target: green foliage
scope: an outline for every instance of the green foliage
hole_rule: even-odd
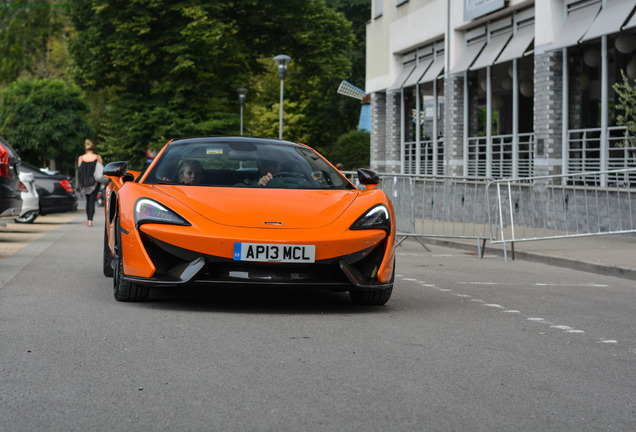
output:
[[[325,155],[333,164],[342,163],[344,170],[351,170],[368,167],[370,162],[370,133],[358,130],[352,130],[342,135],[337,139],[336,143],[325,150]]]
[[[274,104],[271,108],[262,106],[256,106],[251,111],[251,115],[259,121],[250,122],[250,133],[255,136],[270,138],[278,138],[279,134],[280,104]],[[306,129],[307,120],[303,112],[303,108],[298,102],[284,102],[283,125],[283,139],[290,140],[292,136],[294,141],[306,143],[309,139]]]
[[[8,1],[5,7],[0,8],[0,84],[7,84],[19,78],[34,78],[51,77],[51,74],[43,74],[43,67],[50,61],[60,61],[61,52],[60,47],[55,44],[55,37],[62,29],[66,20],[63,9],[59,9],[47,7],[27,7],[25,1],[18,4],[11,3],[11,8]]]
[[[366,24],[369,20],[371,16],[371,1],[367,0],[326,0],[327,5],[343,13],[352,24],[353,37],[352,42],[345,54],[352,64],[351,72],[346,76],[340,77],[363,89],[365,84],[366,58]],[[342,127],[339,134],[343,133],[349,129],[357,126],[360,112],[360,104],[358,100],[341,95],[335,94],[330,97],[330,111],[340,118]]]
[[[230,116],[227,96],[232,86],[226,77],[234,76],[240,67],[237,63],[218,61],[236,56],[233,40],[227,37],[227,26],[220,17],[221,6],[215,2],[205,5],[157,0],[135,1],[84,1],[76,1],[71,15],[78,35],[69,44],[73,62],[72,72],[77,81],[91,93],[91,101],[104,103],[103,107],[95,106],[101,115],[94,119],[102,143],[108,148],[107,156],[117,159],[127,159],[134,168],[142,168],[147,147],[158,148],[174,137],[227,133],[238,121],[235,114]]]
[[[614,90],[618,96],[618,102],[615,106],[616,110],[620,110],[624,113],[617,115],[616,119],[618,126],[625,126],[632,137],[636,137],[636,87],[633,80],[629,79],[622,69],[621,71],[623,82],[618,82],[613,85]]]
[[[92,134],[84,115],[88,112],[88,106],[82,98],[81,91],[75,86],[70,86],[61,80],[18,80],[0,92],[0,134],[14,146],[20,150],[22,159],[35,165],[46,165],[51,159],[61,162],[57,165],[68,173],[74,172],[76,157],[83,152],[83,141]]]
[[[196,135],[238,134],[239,109],[235,88],[244,86],[250,89],[245,108],[246,134],[278,136],[279,80],[272,57],[283,52],[293,59],[285,83],[285,138],[319,146],[331,143],[357,119],[358,106],[350,120],[334,110],[336,97],[340,101],[348,99],[335,93],[340,80],[348,76],[351,66],[348,55],[353,39],[351,24],[342,14],[326,6],[323,0],[289,0],[273,2],[262,0],[241,0],[195,4],[183,1],[153,0],[76,0],[70,11],[76,33],[69,44],[72,61],[72,75],[81,87],[86,90],[93,109],[91,120],[109,157],[130,160],[134,166],[143,165],[146,147],[158,148],[171,138]]]

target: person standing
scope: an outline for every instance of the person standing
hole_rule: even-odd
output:
[[[85,139],[85,153],[78,158],[78,176],[80,191],[86,198],[86,203],[87,225],[90,227],[94,226],[92,220],[94,215],[96,199],[101,185],[94,179],[95,168],[98,162],[103,164],[102,157],[94,152],[95,148],[92,140]]]

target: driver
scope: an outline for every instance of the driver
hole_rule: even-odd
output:
[[[259,174],[259,178],[257,184],[262,187],[266,186],[268,182],[272,179],[275,174],[281,171],[282,167],[282,161],[270,152],[269,152],[259,157],[257,164]]]

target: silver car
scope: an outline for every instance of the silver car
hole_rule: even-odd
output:
[[[19,176],[21,182],[20,187],[21,195],[23,203],[21,212],[19,217],[15,219],[15,222],[20,223],[33,223],[39,214],[39,196],[35,184],[35,178],[32,173],[20,172]]]

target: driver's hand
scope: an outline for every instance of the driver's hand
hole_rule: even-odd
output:
[[[258,182],[258,185],[261,186],[266,186],[266,185],[273,177],[271,173],[267,173],[267,174],[260,178]]]

